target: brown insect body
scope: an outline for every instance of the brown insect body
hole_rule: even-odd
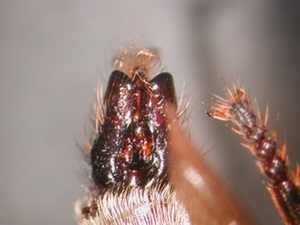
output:
[[[149,50],[139,50],[128,48],[116,58],[115,69],[111,75],[104,98],[100,100],[101,107],[97,108],[96,138],[89,152],[93,184],[89,192],[82,200],[77,202],[76,210],[80,224],[189,224],[188,214],[176,197],[173,188],[169,185],[167,173],[169,168],[168,155],[169,145],[167,131],[169,127],[164,110],[167,104],[176,105],[175,91],[172,76],[168,73],[161,73],[157,75],[155,69],[161,63],[156,54]]]
[[[87,154],[90,158],[92,183],[93,183],[85,197],[77,202],[75,208],[79,223],[84,225],[113,224],[187,224],[234,225],[247,225],[254,224],[234,198],[222,180],[218,178],[204,162],[196,148],[192,145],[191,141],[181,129],[181,120],[177,117],[183,112],[176,112],[177,108],[172,76],[168,73],[160,73],[152,79],[152,75],[156,75],[156,68],[160,62],[158,56],[149,50],[136,50],[130,48],[116,58],[115,70],[111,75],[104,98],[99,100],[100,107],[96,108],[96,137],[93,144]]]

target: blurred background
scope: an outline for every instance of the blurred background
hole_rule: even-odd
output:
[[[141,47],[149,47],[159,50],[165,69],[173,74],[179,96],[183,89],[186,96],[191,96],[191,133],[195,143],[205,152],[205,158],[217,173],[230,184],[247,209],[257,220],[260,224],[282,224],[263,183],[253,157],[240,145],[241,139],[230,131],[231,124],[210,119],[204,113],[208,108],[202,101],[210,102],[212,93],[224,96],[222,77],[229,83],[236,80],[237,74],[242,74],[243,82],[253,97],[257,98],[261,111],[268,103],[270,111],[270,124],[279,130],[278,136],[282,141],[286,138],[292,169],[300,158],[299,104],[300,66],[300,4],[283,1],[208,1],[118,1],[82,1],[46,0],[42,1],[2,0],[0,4],[0,200],[0,225],[35,224],[51,225],[56,224],[75,225],[73,206],[75,201],[85,193],[86,178],[84,172],[84,161],[75,142],[84,143],[84,127],[94,101],[94,90],[99,79],[105,86],[112,68],[113,57],[124,46],[134,43]]]

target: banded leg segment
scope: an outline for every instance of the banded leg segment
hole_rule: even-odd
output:
[[[276,131],[271,131],[269,135],[266,125],[268,112],[263,119],[257,107],[253,106],[249,95],[242,89],[234,87],[233,93],[227,86],[226,91],[228,99],[224,99],[217,96],[217,102],[211,104],[211,109],[207,113],[210,117],[226,121],[230,120],[235,124],[234,131],[238,134],[243,137],[244,141],[243,145],[249,149],[253,155],[257,156],[258,160],[258,165],[261,171],[267,178],[267,187],[278,210],[286,225],[300,225],[300,194],[299,187],[296,185],[300,176],[300,168],[298,165],[296,173],[291,175],[289,174],[288,159],[286,152],[286,145],[284,142],[280,147],[278,144],[276,138]]]

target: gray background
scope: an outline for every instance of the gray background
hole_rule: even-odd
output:
[[[155,48],[159,50],[165,68],[174,75],[179,96],[185,82],[185,95],[192,97],[191,133],[197,145],[204,148],[206,159],[217,172],[223,176],[241,198],[247,208],[261,224],[281,224],[279,217],[262,182],[263,177],[259,174],[252,155],[240,146],[240,138],[236,137],[224,123],[210,119],[204,113],[208,106],[201,104],[202,100],[209,101],[212,93],[223,95],[223,84],[220,77],[224,78],[228,83],[235,79],[237,72],[242,74],[245,85],[258,100],[261,110],[268,104],[270,108],[270,123],[280,130],[279,137],[287,139],[292,168],[299,159],[299,132],[300,36],[300,8],[298,3],[285,3],[278,1],[253,1],[249,3],[241,1],[159,1],[85,1],[41,1],[1,0],[0,5],[0,185],[0,225],[27,224],[76,224],[73,211],[73,204],[84,192],[83,186],[86,182],[83,160],[75,142],[84,142],[84,127],[90,111],[94,97],[94,90],[100,77],[105,86],[111,70],[113,56],[123,47],[129,43],[136,42],[138,46]],[[279,111],[281,120],[276,120]]]

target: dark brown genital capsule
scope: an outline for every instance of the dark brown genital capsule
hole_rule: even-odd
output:
[[[164,109],[167,102],[169,102],[176,105],[175,93],[172,76],[168,73],[161,73],[149,81],[147,68],[138,67],[136,71],[132,71],[131,77],[122,72],[117,70],[112,72],[104,98],[105,112],[105,118],[104,122],[101,126],[91,152],[92,176],[96,186],[100,191],[104,191],[108,188],[116,188],[123,189],[129,186],[147,187],[155,184],[159,179],[162,183],[166,183],[168,163],[167,158],[168,141],[167,140],[167,127]]]

